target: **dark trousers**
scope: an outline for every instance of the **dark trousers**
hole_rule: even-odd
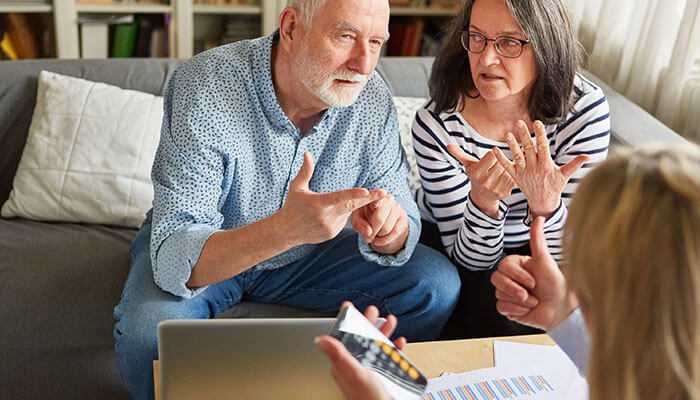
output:
[[[496,305],[495,289],[490,281],[490,276],[496,270],[482,271],[471,271],[457,266],[461,282],[461,291],[459,299],[454,311],[444,328],[440,338],[444,340],[508,336],[543,333],[543,331],[522,325],[507,319],[497,312]],[[424,220],[420,242],[445,254],[437,225]],[[530,255],[529,244],[523,247],[512,249],[506,249],[506,254],[513,254]]]

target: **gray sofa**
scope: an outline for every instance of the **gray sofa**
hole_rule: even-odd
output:
[[[117,302],[129,268],[129,245],[136,230],[116,227],[0,219],[0,397],[7,399],[63,398],[110,399],[127,397],[116,368],[112,334],[112,309]],[[177,60],[146,60],[63,61],[53,60],[0,62],[0,205],[7,199],[26,138],[34,107],[38,72],[46,70],[161,95],[166,81],[177,65]],[[614,144],[634,145],[655,140],[681,143],[685,140],[603,84],[611,105]],[[378,68],[396,95],[427,97],[426,81],[433,60],[425,58],[382,59]],[[228,313],[228,317],[297,315],[303,311],[243,303]]]

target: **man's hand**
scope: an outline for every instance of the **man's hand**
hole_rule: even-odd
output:
[[[370,370],[362,366],[347,350],[342,343],[330,336],[317,337],[317,344],[328,357],[331,363],[331,372],[336,383],[347,400],[390,400],[391,398]],[[393,315],[389,315],[380,329],[385,336],[390,337],[397,325],[397,320]],[[365,310],[365,315],[374,325],[379,315],[378,308],[371,306]],[[401,337],[394,342],[399,349],[404,349],[406,342],[405,338]],[[341,307],[345,307],[350,303],[344,303]]]
[[[498,218],[499,210],[499,201],[509,196],[514,188],[515,182],[505,169],[498,161],[493,150],[489,151],[480,161],[468,155],[458,145],[450,144],[448,148],[449,153],[457,159],[463,165],[468,176],[471,182],[470,196],[475,205],[482,211],[493,218]]]
[[[353,227],[363,239],[366,243],[370,244],[375,251],[385,254],[394,254],[403,248],[408,237],[409,229],[408,217],[405,211],[397,201],[390,195],[378,200],[356,210],[352,213],[351,222]]]
[[[506,257],[500,262],[496,272],[492,273],[491,280],[496,289],[497,310],[502,314],[510,319],[523,324],[546,330],[550,330],[568,316],[578,305],[573,295],[568,293],[564,276],[554,260],[549,253],[543,231],[544,223],[544,217],[537,217],[531,227],[530,234],[531,257],[515,255]]]
[[[294,245],[320,243],[331,239],[338,235],[345,225],[352,212],[385,197],[386,193],[381,190],[370,191],[363,188],[355,188],[329,193],[314,193],[308,187],[314,171],[314,163],[311,154],[307,152],[304,156],[304,162],[296,178],[291,182],[288,197],[283,207],[279,212],[285,222],[285,227]]]

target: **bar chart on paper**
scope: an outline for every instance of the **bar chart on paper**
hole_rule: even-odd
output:
[[[425,400],[490,400],[529,399],[542,393],[550,393],[555,391],[553,387],[547,379],[541,375],[522,377],[501,378],[457,386],[427,393],[423,398]]]

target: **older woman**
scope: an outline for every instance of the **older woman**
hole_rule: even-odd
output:
[[[423,219],[437,224],[444,249],[455,263],[471,270],[492,269],[507,251],[527,245],[529,239],[528,222],[539,215],[545,218],[545,234],[550,253],[558,260],[561,255],[561,235],[567,215],[567,205],[580,180],[592,166],[605,159],[609,145],[610,125],[608,104],[602,91],[577,71],[580,59],[579,46],[574,37],[561,0],[467,0],[446,39],[445,47],[434,63],[430,83],[431,100],[417,113],[413,127],[414,146],[422,182],[417,198]],[[538,137],[536,145],[530,138],[530,131]],[[515,164],[507,164],[507,158],[514,159]]]
[[[567,260],[564,276],[548,251],[542,231],[543,221],[540,216],[533,225],[533,257],[515,255],[504,258],[493,277],[499,294],[499,310],[517,321],[550,330],[550,334],[588,376],[590,399],[700,399],[700,309],[697,305],[700,294],[700,148],[689,146],[685,148],[660,148],[624,152],[607,161],[584,179],[571,207],[571,215],[564,237]],[[324,336],[319,343],[331,358],[335,377],[348,399],[379,399],[388,398],[368,370],[364,370],[337,341]],[[530,297],[536,298],[537,304],[531,307],[525,300]],[[579,302],[582,310],[571,313]],[[397,323],[392,319],[389,330]],[[590,354],[587,345],[590,334]]]

